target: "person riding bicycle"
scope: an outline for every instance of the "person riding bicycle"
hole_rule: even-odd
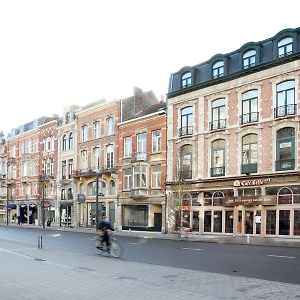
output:
[[[110,240],[109,230],[114,231],[114,229],[111,225],[108,216],[103,216],[102,220],[101,220],[97,226],[97,231],[99,232],[100,238],[100,246],[96,248],[102,249],[104,242],[106,243],[107,251],[110,252],[111,241]]]

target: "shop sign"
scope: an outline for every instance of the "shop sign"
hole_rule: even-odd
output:
[[[237,187],[242,186],[258,186],[266,184],[270,182],[271,180],[271,178],[267,178],[263,179],[259,179],[245,180],[241,181],[239,180],[235,180],[233,185]]]
[[[254,196],[252,197],[232,197],[224,198],[223,201],[223,206],[232,206],[245,205],[249,206],[260,205],[276,205],[277,201],[276,200],[276,196]]]

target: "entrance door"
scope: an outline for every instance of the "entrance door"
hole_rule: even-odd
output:
[[[159,232],[161,231],[162,223],[162,213],[154,213],[154,231]]]
[[[253,211],[245,211],[245,224],[244,222],[245,228],[245,234],[253,234],[253,215],[254,215]]]

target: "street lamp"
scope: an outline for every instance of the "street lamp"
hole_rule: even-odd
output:
[[[6,197],[7,195],[6,204],[6,224],[8,227],[9,223],[9,190],[8,185],[9,187],[8,180],[8,171],[10,164],[11,163],[7,161],[6,166],[7,164],[6,181]]]

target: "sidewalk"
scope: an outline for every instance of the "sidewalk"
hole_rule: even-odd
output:
[[[171,239],[178,240],[184,240],[200,242],[222,243],[237,244],[244,244],[270,246],[295,247],[300,247],[300,238],[278,237],[244,236],[221,235],[203,234],[189,233],[186,238],[182,237],[180,239],[178,233],[170,233],[166,234],[158,232],[136,231],[131,230],[131,231],[125,230],[127,231],[117,231],[115,234],[119,236],[129,236],[143,238]],[[50,226],[45,228],[46,230],[69,231],[75,232],[90,233],[95,233],[95,228],[74,228],[68,227]],[[26,228],[35,228],[42,229],[42,227],[40,226],[23,224],[22,226]],[[13,224],[9,224],[9,226],[17,226],[19,225]],[[6,224],[0,223],[0,226],[6,226]]]
[[[268,299],[272,300],[295,299],[300,297],[300,285],[220,274],[132,262],[96,255],[88,255],[67,251],[31,248],[24,244],[1,240],[0,253],[0,260],[1,270],[0,274],[1,288],[1,298],[8,300],[45,300],[56,299],[91,300],[102,299],[113,300],[118,299],[122,300],[141,299],[145,300],[168,299],[178,300],[209,299],[213,300],[218,299]]]

